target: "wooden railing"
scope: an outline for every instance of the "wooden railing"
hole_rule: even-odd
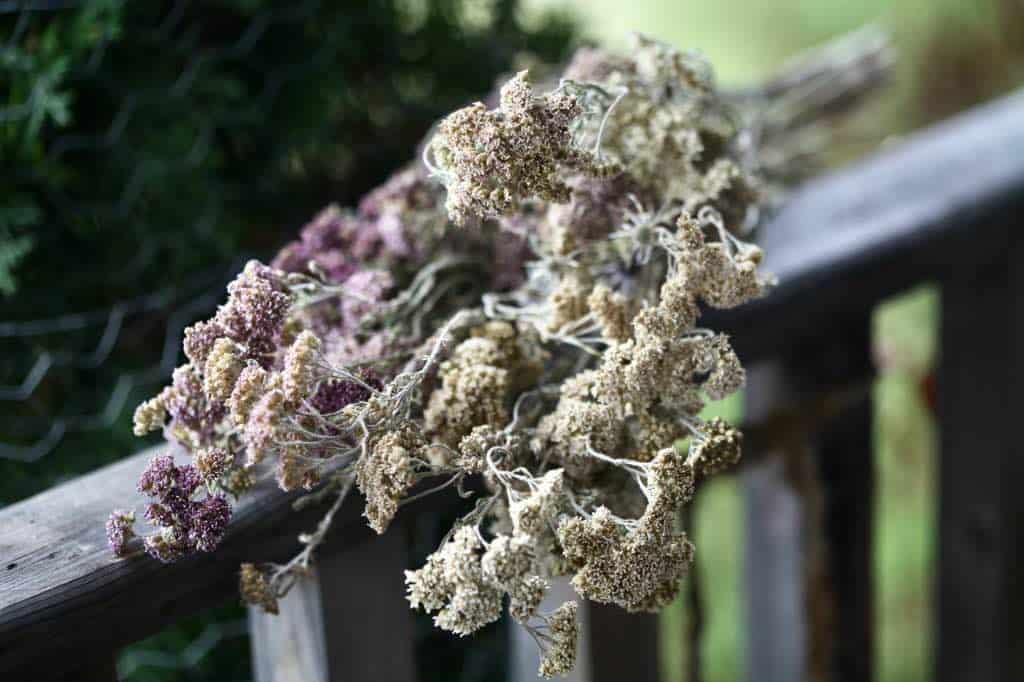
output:
[[[779,282],[769,297],[708,322],[731,333],[750,374],[746,415],[747,580],[749,587],[749,673],[751,680],[870,679],[873,659],[872,494],[869,316],[876,303],[922,281],[941,285],[942,309],[938,412],[940,425],[939,508],[934,657],[935,680],[1024,680],[1024,457],[1017,446],[1024,381],[1024,243],[1016,219],[1024,204],[1024,94],[1015,95],[921,132],[841,171],[810,182],[793,194],[757,237]],[[103,522],[112,507],[128,505],[139,473],[151,455],[144,452],[0,511],[0,680],[113,679],[116,651],[204,608],[235,598],[237,568],[240,561],[282,560],[295,549],[295,535],[313,526],[321,509],[290,513],[291,497],[266,484],[243,500],[221,550],[167,566],[143,556],[115,561],[105,545]],[[296,591],[277,620],[251,615],[256,674],[259,680],[414,680],[411,619],[403,597],[402,570],[407,567],[402,521],[429,508],[412,504],[384,538],[371,538],[353,498],[322,552],[318,575]],[[592,682],[657,679],[657,620],[593,607],[588,611],[588,666]],[[789,521],[766,523],[767,509]]]

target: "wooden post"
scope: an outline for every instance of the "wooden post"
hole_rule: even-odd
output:
[[[416,678],[414,655],[412,614],[405,599],[404,571],[407,567],[407,536],[403,527],[396,526],[380,537],[369,538],[338,553],[325,553],[319,558],[315,578],[300,581],[282,602],[280,615],[274,616],[250,609],[250,617],[255,677],[258,682],[287,682],[293,680],[316,682],[413,682]]]
[[[948,274],[942,283],[941,363],[939,370],[939,409],[941,428],[939,478],[939,528],[937,584],[937,635],[934,650],[935,680],[983,680],[1001,682],[1024,679],[1024,490],[1024,456],[1021,451],[1022,393],[1024,378],[1024,242],[1019,239],[1003,253],[1000,261],[983,267],[962,268]]]
[[[828,678],[845,682],[871,680],[874,660],[874,632],[873,544],[875,479],[872,446],[872,412],[870,400],[866,395],[825,426],[819,436],[816,448],[823,491],[823,530],[826,588],[831,603],[824,605],[832,611],[823,615],[833,626],[827,654]]]
[[[374,535],[348,550],[324,558],[321,569],[321,583],[330,680],[334,682],[414,682],[417,678],[414,651],[414,627],[413,614],[407,601],[404,572],[409,566],[407,527],[395,524],[382,536]]]
[[[591,682],[619,682],[626,680],[633,682],[657,682],[659,678],[658,614],[631,614],[616,606],[588,603],[587,614],[590,652]]]
[[[788,359],[751,369],[746,398],[747,422],[767,424],[768,453],[756,453],[758,461],[741,475],[747,502],[746,578],[748,595],[748,679],[763,682],[790,680],[870,680],[873,667],[873,610],[872,545],[874,476],[871,444],[872,422],[868,392],[849,389],[865,383],[870,374],[869,323],[862,315],[848,325],[838,325],[830,336],[808,348],[796,349]],[[833,397],[843,389],[858,397],[844,402]],[[828,404],[842,404],[842,411],[830,415]],[[787,410],[797,413],[788,419],[779,419],[778,414]]]
[[[784,459],[779,452],[757,453],[759,461],[742,470],[740,479],[745,500],[745,518],[744,575],[747,597],[747,679],[751,682],[789,682],[803,679],[805,667],[805,620],[803,616],[804,584],[802,579],[803,527],[801,498],[786,480]],[[766,418],[776,406],[790,401],[792,391],[781,365],[772,363],[749,368],[745,401],[747,422],[755,422]]]
[[[320,583],[317,574],[301,577],[279,604],[279,614],[268,614],[258,607],[250,606],[248,610],[254,679],[258,682],[283,682],[287,680],[307,680],[311,682],[328,682],[326,650],[321,604]]]

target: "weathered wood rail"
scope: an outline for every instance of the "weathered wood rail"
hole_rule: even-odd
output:
[[[935,680],[1024,680],[1024,579],[1019,567],[1024,556],[1024,459],[1018,451],[1017,405],[1024,386],[1024,243],[1016,222],[1024,203],[1024,94],[1017,94],[921,132],[843,170],[810,182],[794,193],[758,236],[779,285],[768,298],[714,318],[710,325],[732,331],[743,361],[752,368],[747,400],[751,455],[784,451],[787,471],[765,469],[749,475],[748,550],[750,589],[750,678],[760,680],[824,679],[859,680],[871,677],[873,638],[871,404],[864,388],[872,376],[868,327],[870,312],[879,301],[925,280],[943,287],[939,412],[941,437]],[[125,506],[149,454],[141,453],[0,511],[0,679],[113,679],[116,651],[202,609],[235,597],[237,563],[285,558],[295,548],[295,534],[314,525],[319,509],[288,514],[292,498],[265,485],[244,501],[219,552],[166,566],[143,556],[115,561],[106,548],[102,523],[113,505]],[[405,555],[401,541],[372,551],[356,500],[351,500],[323,551],[324,561],[305,610],[281,623],[313,623],[325,633],[296,657],[321,658],[301,679],[412,680],[415,676],[407,613],[400,597]],[[591,679],[655,680],[656,621],[597,608],[589,614]],[[792,533],[762,522],[789,498]],[[290,679],[280,666],[257,660],[259,679]],[[817,482],[814,499],[789,494],[802,480]],[[276,626],[253,619],[253,636],[264,642],[263,629]],[[771,465],[765,457],[751,457],[750,473]]]

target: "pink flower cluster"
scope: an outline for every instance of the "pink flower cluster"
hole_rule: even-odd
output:
[[[146,508],[145,514],[147,521],[160,528],[159,532],[145,538],[145,550],[153,557],[164,562],[170,562],[191,553],[213,551],[222,539],[231,516],[231,506],[224,495],[209,492],[197,468],[191,464],[177,466],[169,454],[155,457],[141,475],[138,488],[153,500]]]

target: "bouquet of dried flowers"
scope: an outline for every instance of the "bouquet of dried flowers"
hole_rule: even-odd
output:
[[[311,559],[340,503],[353,487],[363,494],[368,525],[383,534],[401,505],[450,486],[469,496],[464,483],[476,478],[477,501],[420,569],[406,572],[409,604],[433,614],[437,627],[466,636],[507,613],[530,632],[542,650],[541,675],[562,675],[574,666],[578,626],[574,601],[545,614],[538,609],[552,576],[568,576],[580,597],[634,611],[655,611],[675,598],[695,552],[677,518],[700,483],[740,459],[741,433],[720,419],[701,419],[703,406],[740,390],[745,374],[727,336],[700,325],[702,309],[735,307],[763,294],[769,282],[758,270],[761,250],[746,241],[772,176],[758,140],[780,141],[778,117],[786,96],[821,80],[828,70],[812,70],[769,95],[773,108],[721,94],[704,59],[639,36],[629,57],[594,49],[580,49],[557,82],[542,90],[522,71],[502,86],[493,108],[479,102],[445,117],[422,148],[422,162],[398,173],[351,212],[328,207],[269,266],[252,261],[228,288],[228,298],[212,318],[187,329],[183,348],[189,362],[175,370],[171,384],[135,412],[136,433],[162,430],[172,447],[148,466],[138,485],[152,500],[144,514],[153,530],[141,538],[145,551],[163,562],[215,549],[230,522],[232,503],[259,475],[274,475],[282,490],[312,489],[337,495],[318,531],[301,538],[306,548],[287,565],[242,565],[243,598],[271,611]],[[118,511],[107,522],[110,544],[120,554],[132,543],[134,512]],[[174,453],[189,454],[189,464],[176,463]]]

